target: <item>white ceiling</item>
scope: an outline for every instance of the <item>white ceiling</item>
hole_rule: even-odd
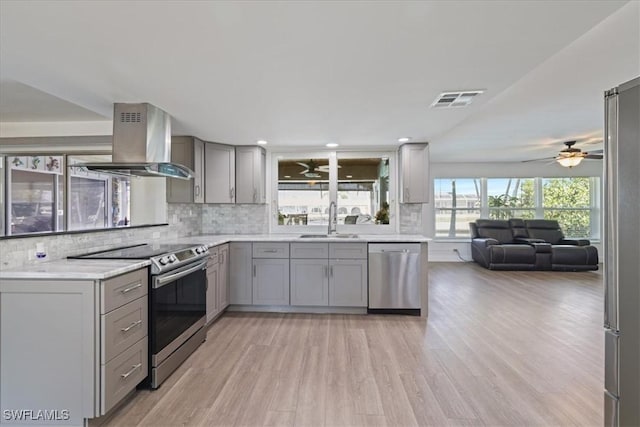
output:
[[[235,144],[252,144],[258,139],[267,139],[270,146],[322,147],[326,142],[337,142],[343,147],[390,146],[401,136],[411,136],[414,141],[429,140],[434,161],[508,161],[552,155],[561,148],[559,140],[600,136],[602,127],[602,91],[640,74],[640,9],[638,1],[583,1],[561,2],[522,1],[326,2],[192,2],[158,1],[100,2],[0,1],[0,121],[51,120],[62,110],[46,115],[34,100],[32,115],[22,107],[22,117],[13,110],[5,87],[7,81],[19,82],[105,117],[111,117],[113,102],[151,102],[173,115],[174,133],[195,135],[206,140]],[[440,92],[459,89],[487,89],[469,108],[436,110],[428,107]],[[89,120],[79,111],[76,120]],[[65,112],[58,120],[71,120]]]

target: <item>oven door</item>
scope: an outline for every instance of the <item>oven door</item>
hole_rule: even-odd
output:
[[[150,348],[152,357],[152,365],[157,366],[172,353],[195,332],[203,326],[206,314],[206,293],[207,287],[206,268],[207,260],[196,262],[164,274],[152,277],[152,285],[150,303]]]

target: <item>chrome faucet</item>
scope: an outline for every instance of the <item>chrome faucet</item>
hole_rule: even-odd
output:
[[[336,233],[337,221],[337,208],[335,200],[330,202],[329,210],[329,214],[328,235],[330,235]]]

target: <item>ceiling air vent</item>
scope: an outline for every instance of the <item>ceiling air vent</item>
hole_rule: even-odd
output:
[[[430,106],[434,108],[458,108],[468,106],[476,96],[482,94],[485,90],[470,90],[466,91],[448,91],[440,94]]]

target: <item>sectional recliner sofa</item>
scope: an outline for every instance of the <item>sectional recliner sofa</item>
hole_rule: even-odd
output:
[[[553,220],[526,220],[513,218],[509,220],[501,220],[479,219],[470,224],[472,238],[471,247],[473,260],[486,268],[494,270],[544,270],[567,271],[586,271],[598,269],[598,249],[591,245],[589,240],[583,239],[566,239],[557,221]]]

